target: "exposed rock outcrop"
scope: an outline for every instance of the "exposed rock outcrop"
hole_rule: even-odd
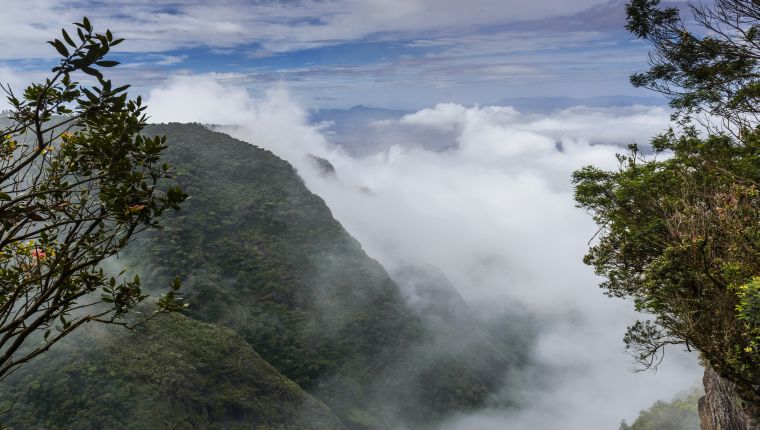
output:
[[[703,380],[706,395],[699,400],[699,412],[701,424],[701,430],[760,430],[760,416],[756,413],[747,413],[738,395],[734,384],[718,375],[711,367],[707,366],[705,372]]]

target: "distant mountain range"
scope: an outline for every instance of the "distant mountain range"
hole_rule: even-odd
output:
[[[507,98],[500,100],[498,104],[504,106],[511,106],[522,112],[531,113],[547,113],[556,110],[565,109],[578,106],[582,106],[595,108],[616,107],[623,107],[636,105],[651,106],[666,106],[668,101],[661,97],[655,96],[598,96],[600,97],[583,98],[561,97],[529,97]]]
[[[556,110],[579,106],[604,108],[602,107],[621,107],[638,105],[649,106],[667,106],[667,100],[658,96],[617,96],[601,96],[585,98],[563,97],[510,97],[501,99],[496,105],[503,106],[511,106],[522,112],[535,113],[546,113]],[[348,126],[352,123],[396,119],[416,111],[409,109],[389,109],[359,105],[346,109],[320,109],[312,111],[311,118],[313,123],[328,122],[334,122],[343,126]]]
[[[411,110],[387,109],[358,105],[347,109],[324,109],[311,111],[310,122],[326,127],[323,132],[335,143],[354,156],[361,156],[383,151],[395,144],[421,146],[431,150],[440,150],[456,146],[453,136],[424,134],[413,135],[413,141],[405,141],[410,136],[399,133],[391,127],[377,128],[377,122],[397,120],[416,111]],[[513,107],[522,113],[537,114],[548,114],[554,111],[581,106],[592,108],[618,108],[632,106],[665,106],[666,102],[663,98],[655,96],[642,97],[632,96],[605,96],[586,98],[556,97],[523,97],[502,99],[497,105]]]

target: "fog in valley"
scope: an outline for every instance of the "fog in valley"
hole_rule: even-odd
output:
[[[644,146],[652,136],[669,126],[669,110],[658,106],[572,107],[545,113],[524,113],[508,105],[483,106],[446,103],[352,125],[352,136],[340,135],[341,124],[313,120],[314,116],[283,85],[271,87],[264,97],[253,97],[243,88],[221,83],[209,75],[182,75],[168,80],[146,94],[152,122],[197,122],[269,150],[294,165],[310,190],[323,198],[335,216],[373,258],[378,259],[405,289],[410,307],[424,310],[427,296],[416,293],[405,269],[412,265],[442,272],[495,337],[520,340],[515,344],[530,360],[518,373],[508,373],[491,404],[513,404],[454,417],[443,424],[439,430],[492,429],[616,429],[622,418],[630,421],[657,399],[668,399],[698,384],[701,372],[695,356],[671,347],[657,372],[636,373],[622,340],[626,327],[638,318],[631,303],[605,297],[592,270],[581,261],[597,230],[589,215],[574,207],[570,172],[588,164],[615,169],[615,156],[633,142]],[[466,339],[451,337],[452,348]]]

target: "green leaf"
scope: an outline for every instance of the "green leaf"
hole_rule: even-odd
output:
[[[66,42],[71,46],[75,48],[76,48],[76,45],[72,39],[65,30],[66,29],[62,29],[62,35]]]
[[[70,55],[68,50],[63,43],[58,39],[53,40],[55,41],[48,41],[47,43],[51,44],[58,52],[61,56],[67,57]]]
[[[104,61],[99,61],[95,62],[96,65],[102,67],[112,67],[116,66],[120,64],[121,63],[117,61],[103,60]]]
[[[101,72],[93,68],[86,66],[81,68],[82,71],[87,74],[98,78],[102,80],[103,76]]]
[[[99,99],[98,98],[97,96],[88,89],[86,88],[82,88],[82,90],[89,100],[93,103],[97,103]]]

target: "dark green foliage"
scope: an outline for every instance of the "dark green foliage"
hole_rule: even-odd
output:
[[[0,129],[0,334],[0,379],[17,367],[44,352],[59,340],[88,322],[122,323],[126,314],[145,298],[138,278],[127,280],[104,273],[99,264],[122,250],[134,235],[146,229],[158,229],[160,216],[167,210],[178,210],[185,196],[179,188],[157,189],[162,180],[170,175],[170,166],[158,162],[166,146],[163,137],[146,138],[140,134],[147,121],[140,98],[129,100],[126,92],[127,86],[115,87],[96,67],[112,67],[117,63],[103,59],[118,42],[110,32],[96,33],[86,18],[77,25],[77,43],[63,30],[64,42],[57,39],[50,42],[61,57],[51,76],[42,83],[31,84],[18,96],[9,88],[2,87],[11,107],[10,124]],[[158,301],[158,312],[182,309],[176,290]],[[82,73],[96,77],[97,81],[91,85],[74,81]],[[38,333],[43,333],[44,342],[28,342]]]
[[[690,7],[696,25],[687,28],[676,7],[659,8],[660,0],[632,0],[627,5],[628,22],[627,29],[640,38],[648,40],[654,48],[650,56],[650,69],[643,73],[634,74],[630,79],[634,86],[649,88],[665,94],[684,120],[688,120],[692,114],[705,112],[731,124],[745,126],[758,120],[760,96],[760,8],[755,0],[720,0],[704,3],[696,3]]]
[[[679,137],[667,132],[652,143],[660,158],[645,158],[634,148],[630,156],[619,156],[621,164],[619,171],[603,171],[589,166],[573,174],[578,205],[590,211],[601,228],[599,240],[590,250],[585,259],[606,280],[600,285],[612,296],[634,298],[637,310],[653,315],[654,321],[638,322],[629,329],[624,341],[644,366],[656,365],[662,348],[669,344],[683,344],[700,352],[702,359],[724,377],[736,383],[741,396],[751,404],[760,405],[760,351],[758,345],[760,326],[754,313],[758,302],[757,276],[760,272],[760,136],[759,131],[743,133],[741,142],[728,135],[713,135],[703,139],[691,131]]]
[[[142,238],[127,256],[145,275],[145,283],[163,286],[174,273],[183,273],[191,317],[233,328],[279,371],[328,404],[349,425],[356,416],[358,428],[370,421],[374,427],[389,427],[400,416],[415,422],[439,419],[449,413],[482,405],[492,381],[458,358],[429,350],[433,340],[418,317],[407,308],[398,288],[379,263],[371,259],[333,217],[322,199],[310,193],[292,167],[271,153],[197,125],[151,125],[148,132],[168,135],[171,145],[164,160],[176,166],[176,182],[191,196],[178,214],[167,219],[163,232]]]
[[[590,211],[600,228],[599,239],[584,259],[605,279],[601,285],[610,296],[633,298],[637,309],[654,317],[630,326],[624,340],[643,367],[656,366],[666,345],[680,345],[697,350],[707,367],[734,384],[748,416],[760,416],[760,282],[760,129],[757,125],[760,96],[760,9],[756,0],[719,0],[689,5],[695,25],[686,26],[677,8],[660,8],[660,0],[632,0],[627,4],[628,30],[652,43],[649,71],[632,76],[632,84],[664,93],[685,126],[679,135],[671,130],[653,139],[654,158],[644,157],[634,145],[629,156],[618,156],[620,164],[618,171],[605,171],[589,166],[573,173],[577,205]],[[702,139],[690,122],[698,113],[709,134]]]
[[[280,374],[253,351],[250,346],[231,330],[197,322],[176,314],[159,316],[133,332],[117,327],[86,330],[53,350],[47,360],[37,361],[12,376],[0,392],[3,408],[12,408],[0,418],[11,429],[28,430],[67,429],[90,430],[118,429],[122,430],[183,429],[289,429],[342,430],[343,426],[327,407],[304,392],[297,385]]]
[[[333,218],[321,199],[308,191],[290,165],[267,152],[198,126],[152,126],[150,130],[159,134],[170,133],[177,145],[165,155],[167,160],[177,165],[176,180],[192,196],[183,212],[167,220],[165,231],[140,241],[139,253],[149,255],[148,268],[159,268],[167,273],[183,273],[187,283],[192,316],[234,327],[270,362],[299,384],[310,386],[318,376],[334,370],[344,361],[353,347],[360,347],[370,356],[399,353],[394,349],[419,337],[415,319],[405,307],[397,287],[379,264],[369,258]],[[158,273],[156,286],[166,282]],[[375,332],[376,336],[359,336],[366,332]],[[376,338],[379,333],[389,338]]]
[[[388,429],[406,425],[412,428],[430,428],[447,415],[480,407],[499,382],[500,371],[508,364],[480,329],[465,332],[477,324],[461,301],[452,302],[459,315],[436,313],[457,326],[446,331],[432,326],[407,307],[398,286],[375,260],[370,259],[332,216],[322,200],[308,191],[292,167],[268,152],[197,125],[168,124],[148,127],[148,133],[166,134],[170,144],[164,158],[176,167],[175,179],[190,196],[181,211],[165,219],[165,230],[137,239],[119,259],[141,274],[143,285],[165,285],[177,273],[183,273],[190,317],[234,329],[266,361],[286,377],[264,391],[254,391],[264,363],[249,349],[228,347],[230,331],[213,332],[212,326],[162,318],[151,324],[146,332],[104,342],[92,335],[92,348],[85,355],[74,354],[70,363],[63,357],[35,362],[44,390],[23,374],[5,389],[26,399],[12,416],[26,423],[66,422],[73,428],[88,428],[76,421],[64,421],[63,415],[97,420],[92,428],[108,428],[134,414],[134,428],[151,428],[159,419],[182,423],[177,428],[233,427],[247,420],[264,420],[252,411],[259,410],[276,425],[279,402],[287,413],[292,402],[270,393],[292,392],[292,379],[325,404],[351,429]],[[478,339],[453,352],[433,332]],[[81,380],[79,369],[99,368],[109,368],[108,379]],[[252,361],[252,371],[232,365]],[[176,395],[162,395],[164,386],[172,387]],[[139,355],[142,351],[158,358],[154,361]],[[220,361],[220,369],[207,368],[215,361]],[[115,397],[116,402],[93,401]],[[167,373],[166,369],[177,369],[177,375]],[[249,378],[239,373],[253,371]]]
[[[632,425],[628,425],[624,422],[620,425],[620,430],[700,430],[700,422],[698,410],[698,403],[699,399],[703,394],[701,391],[695,390],[683,398],[677,398],[669,402],[658,401],[649,409],[641,412],[639,416]]]

